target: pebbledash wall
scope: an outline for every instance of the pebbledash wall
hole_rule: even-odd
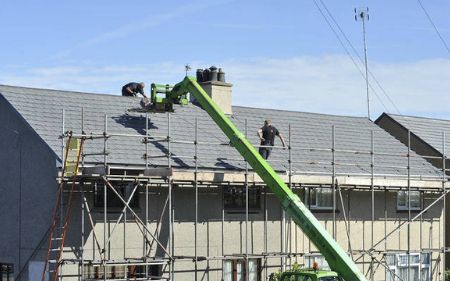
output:
[[[77,185],[61,270],[62,280],[104,280],[102,264],[106,264],[106,279],[120,279],[126,273],[131,280],[139,274],[144,278],[182,280],[264,280],[273,272],[289,268],[295,263],[308,266],[315,260],[327,267],[310,241],[283,213],[279,202],[251,170],[246,173],[246,165],[203,110],[193,105],[178,107],[170,114],[147,114],[137,109],[140,100],[134,98],[7,86],[0,86],[1,128],[0,139],[5,150],[2,154],[1,168],[2,188],[9,198],[1,197],[1,221],[10,226],[1,231],[0,263],[13,267],[13,275],[20,280],[39,280],[45,258],[47,232],[56,196],[56,173],[61,161],[64,141],[58,137],[67,130],[87,137],[105,135],[106,139],[86,140],[85,153],[108,151],[106,155],[83,157],[83,182]],[[442,196],[448,187],[446,180],[437,169],[414,153],[405,158],[409,148],[365,118],[239,107],[232,107],[231,119],[243,132],[247,131],[250,141],[257,147],[256,130],[265,118],[271,118],[290,144],[289,150],[275,149],[269,162],[292,187],[369,278],[375,280],[394,280],[392,274],[406,277],[408,265],[406,251],[410,251],[410,280],[441,280],[443,276],[443,250],[445,230]],[[110,192],[106,193],[107,208],[103,207],[105,180],[127,199],[134,186],[138,184],[137,200],[132,202],[132,209],[145,224],[138,224],[130,209],[126,211]],[[249,195],[249,211],[245,212],[246,177]],[[15,141],[16,131],[27,136],[25,142]],[[407,207],[408,189],[411,197],[411,212]],[[196,130],[199,141],[194,145]],[[65,178],[69,185],[72,178]]]
[[[287,268],[294,263],[303,264],[311,264],[311,257],[319,255],[312,244],[295,225],[286,220],[285,244],[282,248],[283,225],[280,205],[274,196],[269,193],[262,197],[260,210],[251,210],[248,219],[248,239],[246,243],[246,233],[245,214],[234,211],[223,211],[222,188],[201,188],[199,192],[199,213],[197,231],[197,253],[201,258],[197,265],[197,280],[233,280],[224,278],[223,267],[229,261],[242,261],[248,246],[248,258],[257,262],[257,273],[250,276],[250,280],[264,280],[273,272],[280,270],[283,262]],[[362,270],[370,276],[371,267],[374,273],[374,280],[386,280],[386,269],[361,251],[371,249],[372,222],[370,209],[367,202],[372,199],[369,191],[343,191],[343,202],[349,217],[345,221],[342,209],[338,207],[336,221],[336,240],[346,250],[353,250],[353,256]],[[189,187],[173,188],[173,250],[172,255],[178,258],[174,263],[174,280],[196,280],[193,258],[195,239],[195,191]],[[407,219],[407,213],[397,211],[397,193],[393,191],[380,191],[375,194],[376,214],[373,224],[375,242],[383,241],[376,249],[375,258],[398,271],[401,266],[389,264],[384,255],[404,254],[408,248],[406,227],[384,241],[383,238]],[[441,207],[436,207],[425,213],[420,220],[411,224],[411,236],[410,253],[422,253],[421,258],[425,261],[421,264],[422,280],[440,280],[440,261],[442,257],[436,250],[443,242],[442,232],[443,224]],[[110,244],[107,248],[108,259],[117,261],[142,257],[144,245],[143,236],[136,223],[130,217],[127,224],[120,224],[116,229]],[[151,190],[156,193],[149,196],[149,229],[155,230],[161,215],[167,195],[167,188]],[[80,248],[80,209],[73,213],[69,242],[66,243],[67,251],[64,257],[69,260],[79,258]],[[96,248],[92,230],[88,226],[86,231],[87,239],[84,249],[84,259],[98,259],[99,253]],[[162,219],[157,236],[164,245],[168,245],[169,222],[166,214]],[[329,232],[333,233],[333,218],[329,211],[315,211],[316,215]],[[64,265],[63,274],[77,276],[81,270],[78,265]],[[151,256],[158,260],[164,256],[164,251],[154,243]],[[104,224],[97,222],[95,229],[100,245],[103,245],[102,236]],[[106,227],[110,231],[119,214],[109,213]],[[157,273],[170,278],[170,269],[162,264]],[[140,205],[135,210],[143,217],[145,196],[140,195]],[[423,198],[424,202],[431,202],[437,197],[426,192]],[[103,212],[94,210],[93,217],[103,217]],[[418,271],[418,262],[414,262],[413,271]],[[84,268],[86,275],[94,270]],[[291,254],[284,259],[280,253]],[[432,260],[426,261],[430,252]],[[118,273],[121,266],[115,266]],[[426,277],[428,269],[431,277]],[[323,268],[322,259],[318,258]],[[237,275],[236,271],[228,274]],[[238,270],[234,264],[234,270]]]

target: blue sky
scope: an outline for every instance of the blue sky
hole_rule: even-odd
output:
[[[5,84],[105,93],[119,93],[121,85],[132,80],[150,82],[175,83],[184,77],[183,64],[190,63],[193,69],[216,65],[225,69],[228,81],[234,84],[234,104],[239,105],[362,116],[366,113],[364,80],[360,73],[361,65],[355,66],[337,40],[312,0],[289,1],[98,1],[2,1],[0,12],[0,35],[3,39],[0,55],[0,83]],[[362,55],[362,41],[361,24],[354,21],[354,7],[369,6],[370,20],[367,24],[369,67],[383,89],[371,81],[375,91],[372,95],[372,118],[384,111],[415,115],[450,118],[450,111],[446,105],[450,103],[450,65],[449,54],[435,33],[417,1],[346,1],[316,0],[323,12],[327,7],[358,52]],[[450,2],[442,0],[428,0],[423,3],[445,39],[450,41],[450,22],[445,19],[450,9]],[[383,91],[388,95],[395,105],[387,98]]]

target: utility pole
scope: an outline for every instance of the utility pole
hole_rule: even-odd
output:
[[[369,120],[371,120],[370,113],[370,102],[369,91],[368,70],[367,50],[366,37],[366,33],[365,22],[369,20],[368,7],[359,7],[361,8],[356,8],[354,9],[355,15],[355,21],[361,20],[360,21],[362,22],[363,38],[364,48],[365,70],[366,87],[367,103],[367,115]]]

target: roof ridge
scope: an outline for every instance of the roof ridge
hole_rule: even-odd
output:
[[[344,117],[346,117],[358,119],[364,119],[369,121],[371,121],[366,118],[367,117],[361,116],[341,115],[337,114],[319,113],[315,112],[299,111],[284,109],[266,108],[262,107],[244,106],[238,105],[234,106],[234,105],[231,107],[236,108],[254,109],[257,110],[265,110],[280,111],[285,112],[300,113],[316,115],[325,116]]]
[[[283,109],[268,108],[260,107],[245,106],[237,105],[233,105],[232,108],[240,108],[260,110],[267,110],[285,112],[298,113],[302,113],[312,115],[324,116],[333,117],[343,117],[359,119],[367,119],[366,117],[360,116],[343,115],[335,114],[322,113],[302,111]],[[0,84],[0,94],[2,92],[1,87],[9,87],[11,88],[22,89],[41,90],[61,93],[68,94],[94,95],[102,95],[107,96],[118,97],[123,98],[123,96],[117,94],[101,93],[93,93],[76,91],[62,90],[47,88],[38,88],[34,87],[20,86]]]
[[[449,119],[437,118],[421,116],[407,115],[400,114],[396,114],[386,113],[388,115],[393,117],[397,116],[398,117],[406,117],[420,119],[424,119],[438,121],[450,122],[450,120]]]
[[[0,93],[2,92],[1,89],[1,87],[7,87],[19,89],[20,89],[41,90],[55,92],[60,92],[73,94],[92,95],[100,95],[118,97],[122,97],[122,96],[117,94],[103,93],[93,93],[77,91],[62,90],[47,88],[40,88],[24,86],[8,85],[4,84],[0,84]]]

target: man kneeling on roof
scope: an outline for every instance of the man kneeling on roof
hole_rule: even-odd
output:
[[[275,136],[278,136],[282,142],[283,148],[286,148],[286,144],[285,140],[283,136],[272,124],[270,119],[268,119],[264,121],[264,126],[257,130],[258,137],[260,138],[260,145],[265,147],[259,147],[259,152],[266,161],[269,157],[272,149],[270,146],[274,146],[274,142]]]
[[[141,94],[144,98],[147,98],[145,94],[144,95],[144,90],[145,84],[142,82],[139,83],[135,82],[130,82],[122,87],[122,96],[137,96],[137,94]]]

